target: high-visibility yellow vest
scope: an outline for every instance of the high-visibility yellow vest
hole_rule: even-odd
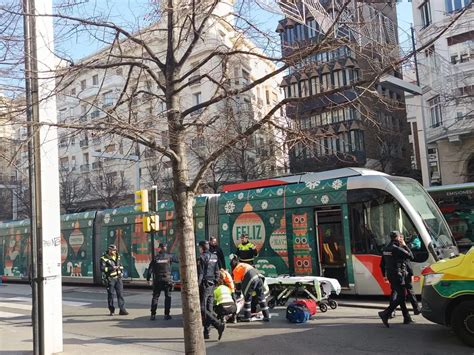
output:
[[[234,302],[232,298],[232,292],[229,287],[225,286],[226,285],[221,285],[215,289],[214,292],[214,296],[215,304],[218,305],[226,303],[232,303]]]

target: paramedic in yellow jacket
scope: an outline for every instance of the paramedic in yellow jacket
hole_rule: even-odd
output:
[[[226,315],[227,316],[234,316],[237,310],[233,293],[231,289],[223,283],[222,278],[219,282],[219,286],[214,290],[214,303],[215,305],[214,310],[220,319],[224,319]]]
[[[254,244],[249,241],[249,238],[247,234],[242,234],[240,237],[241,242],[238,246],[237,248],[236,255],[238,256],[239,262],[248,263],[246,264],[254,265],[254,259],[258,254],[258,252]]]

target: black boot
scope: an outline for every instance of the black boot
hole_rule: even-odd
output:
[[[225,329],[225,324],[226,323],[222,322],[218,325],[217,329],[218,333],[218,340],[220,340],[222,336]]]
[[[378,311],[378,314],[382,321],[384,325],[388,328],[389,328],[389,324],[388,321],[389,317],[386,315],[385,315],[384,311],[380,311],[379,313]]]
[[[151,314],[150,319],[150,320],[154,321],[156,319],[156,315],[155,314]]]
[[[415,322],[411,319],[411,317],[410,316],[404,316],[403,324],[410,324]]]

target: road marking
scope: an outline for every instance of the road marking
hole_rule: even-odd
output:
[[[62,304],[67,306],[78,307],[86,306],[92,304],[89,302],[83,302],[71,301],[63,300]],[[16,297],[10,298],[0,297],[0,300],[5,301],[11,301],[26,302],[31,303],[31,298],[21,297]],[[29,305],[29,309],[31,309],[31,305]],[[14,308],[19,308],[17,307],[11,307]]]
[[[27,310],[31,310],[32,308],[32,306],[31,305],[27,305],[21,304],[4,302],[0,302],[0,307],[18,309]]]
[[[3,318],[16,318],[25,316],[29,316],[27,315],[15,313],[12,313],[8,312],[0,311],[0,319]]]
[[[75,307],[79,307],[89,305],[92,303],[79,302],[71,301],[62,301],[63,305],[65,305]]]

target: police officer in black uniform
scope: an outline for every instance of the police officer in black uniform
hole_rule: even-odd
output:
[[[219,278],[219,269],[217,256],[209,251],[209,241],[200,241],[199,244],[200,252],[200,256],[198,260],[198,281],[200,296],[201,313],[203,321],[204,331],[204,338],[209,340],[209,329],[212,324],[218,331],[220,340],[225,327],[225,324],[216,320],[212,315],[214,300],[214,289]]]
[[[159,243],[159,253],[153,258],[148,267],[147,280],[148,284],[151,285],[150,279],[153,274],[153,294],[151,304],[151,313],[150,320],[155,320],[159,297],[162,291],[165,293],[165,302],[164,319],[167,320],[173,319],[170,314],[171,302],[171,290],[173,286],[171,276],[171,263],[178,263],[178,260],[176,256],[167,253],[167,246],[163,243]]]
[[[226,269],[225,259],[224,254],[222,250],[218,245],[217,240],[217,238],[213,236],[212,235],[209,239],[210,251],[211,253],[216,254],[216,255],[218,259],[218,264],[220,269]]]
[[[379,316],[386,327],[390,327],[388,321],[394,310],[400,305],[404,319],[404,325],[412,322],[405,303],[405,281],[408,274],[407,265],[408,260],[413,260],[413,254],[407,246],[401,233],[397,231],[390,232],[390,243],[384,248],[381,265],[382,272],[387,278],[390,283],[392,291],[390,298],[390,304],[385,310],[378,313]]]
[[[123,268],[117,246],[112,244],[110,244],[106,252],[100,257],[100,266],[102,273],[102,279],[107,291],[108,297],[108,307],[110,312],[110,316],[113,316],[115,311],[113,295],[114,291],[116,293],[118,305],[120,310],[119,315],[126,315],[130,314],[126,310],[123,295],[123,281],[122,283]]]

